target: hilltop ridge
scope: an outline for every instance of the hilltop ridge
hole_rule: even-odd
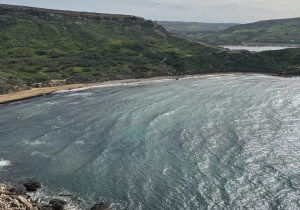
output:
[[[117,19],[124,18],[134,18],[134,20],[139,19],[143,21],[145,21],[145,19],[144,18],[131,15],[118,14],[98,13],[90,12],[78,11],[64,10],[60,10],[41,8],[25,6],[10,5],[6,4],[1,4],[0,2],[0,6],[1,10],[5,10],[16,13],[17,12],[26,12],[22,14],[26,14],[28,12],[36,12],[40,15],[45,14],[50,14],[50,16],[56,16],[60,14],[64,14],[65,15],[81,17],[96,18],[119,18]]]

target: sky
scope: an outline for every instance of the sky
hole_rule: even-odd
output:
[[[289,18],[300,17],[299,8],[300,10],[300,0],[216,0],[83,0],[0,0],[0,3],[5,4],[19,5],[55,9],[92,12],[118,14],[135,15],[146,19],[162,21],[163,20],[176,21],[218,23],[248,23],[263,20]]]

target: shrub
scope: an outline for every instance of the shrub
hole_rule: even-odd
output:
[[[55,51],[55,50],[51,52],[50,55],[51,58],[57,58],[62,57],[67,55],[63,52]]]
[[[89,67],[93,65],[91,64],[93,64],[91,60],[84,58],[78,58],[77,62],[77,66],[82,67]]]
[[[142,36],[141,39],[142,43],[143,43],[150,46],[152,45],[156,45],[157,43],[157,39],[153,38],[155,37],[149,36]]]
[[[37,49],[36,54],[43,56],[41,55],[46,55],[47,53],[47,51],[43,50],[38,50]]]
[[[135,42],[131,43],[127,43],[126,42],[125,47],[131,50],[144,50],[145,48],[144,44],[143,44],[139,42]]]
[[[91,72],[91,69],[89,68],[83,68],[83,70],[81,71],[86,72]]]

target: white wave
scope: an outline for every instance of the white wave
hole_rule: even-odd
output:
[[[0,160],[0,168],[11,165],[11,162],[7,160],[1,159]]]
[[[83,141],[77,141],[74,143],[79,144],[85,144],[85,142]]]
[[[55,91],[54,93],[60,94],[63,93],[70,93],[75,92],[73,93],[80,91],[92,89],[96,88],[105,87],[121,86],[122,85],[130,84],[132,83],[127,83],[123,82],[125,83],[119,82],[121,83],[106,84],[102,84],[86,87],[78,88],[67,90],[63,90]]]
[[[163,175],[166,175],[166,173],[168,169],[166,166],[163,170]]]
[[[62,93],[75,92],[83,90],[86,90],[92,88],[92,86],[90,87],[86,87],[78,88],[67,90],[62,90],[56,91],[53,93]]]
[[[46,143],[41,141],[37,140],[36,141],[30,142],[29,145],[34,146],[44,144]]]
[[[21,142],[16,144],[16,145],[27,146],[25,145],[35,146],[45,144],[47,143],[42,141],[37,140],[35,141],[24,140]]]
[[[44,104],[53,105],[60,103],[58,102],[54,102],[50,101],[52,102],[47,102]]]
[[[28,192],[28,193],[30,196],[30,200],[34,202],[36,201],[42,204],[48,204],[48,201],[54,199],[59,199],[67,202],[67,204],[64,208],[64,209],[69,210],[83,210],[79,207],[78,206],[78,202],[72,200],[72,197],[61,197],[57,195],[61,193],[59,192],[50,191],[47,187],[48,186],[43,186],[43,189],[39,190],[35,192]],[[64,190],[63,194],[72,194],[72,193],[65,191]]]
[[[31,153],[31,156],[34,156],[39,155],[45,157],[50,157],[45,154],[41,152],[35,151]]]
[[[71,97],[76,96],[89,97],[95,94],[89,92],[85,92],[83,93],[75,93],[68,95]]]
[[[103,84],[95,86],[90,86],[94,88],[107,87],[112,87],[126,85],[131,84],[133,83],[115,83],[113,84]]]
[[[127,80],[129,81],[123,81],[121,80],[118,82],[105,84],[106,83],[91,86],[87,87],[78,88],[67,90],[61,90],[53,92],[54,93],[60,94],[63,93],[69,93],[76,92],[80,91],[85,90],[96,88],[110,87],[121,86],[127,86],[138,85],[146,83],[152,83],[165,81],[170,80],[175,80],[171,78],[167,78],[165,79],[149,80],[131,80],[133,81]]]

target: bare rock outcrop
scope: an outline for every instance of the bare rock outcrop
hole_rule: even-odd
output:
[[[39,201],[32,201],[28,192],[28,185],[31,190],[35,189],[36,190],[42,186],[39,182],[31,181],[24,184],[24,186],[27,186],[27,192],[20,188],[16,188],[10,185],[0,184],[0,210],[70,210],[75,208],[68,207],[68,203],[64,200],[60,199],[54,199],[50,200],[48,204],[44,202],[42,203]],[[110,210],[114,208],[114,204],[106,202],[102,202],[95,205],[90,209],[95,210]],[[72,195],[63,195],[66,196],[74,196]]]
[[[38,204],[34,204],[29,201],[27,195],[24,195],[23,191],[12,186],[8,185],[8,186],[4,184],[0,184],[0,209],[3,210],[38,210],[43,209]]]

